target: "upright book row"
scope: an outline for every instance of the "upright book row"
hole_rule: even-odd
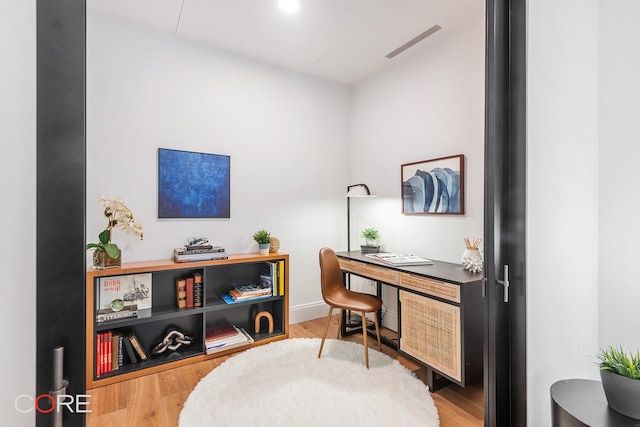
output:
[[[284,296],[284,260],[279,260],[277,261],[271,261],[265,262],[262,268],[260,276],[260,283],[265,283],[272,286],[272,296]]]
[[[203,305],[203,286],[204,288],[202,272],[196,271],[176,279],[176,299],[177,307],[181,309],[185,308],[188,309],[202,307]]]
[[[131,332],[111,331],[104,331],[96,335],[96,377],[100,377],[118,370],[127,363],[136,363],[140,360],[145,360],[149,357],[135,334]]]
[[[284,260],[270,261],[262,263],[260,268],[258,282],[254,281],[250,283],[236,284],[226,293],[220,296],[222,300],[228,304],[232,304],[277,296],[284,296]]]

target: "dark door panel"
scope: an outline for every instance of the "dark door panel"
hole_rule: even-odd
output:
[[[485,426],[526,426],[526,278],[525,271],[526,145],[526,85],[525,0],[487,0],[487,9],[485,140],[485,300],[486,306],[485,317],[486,327],[484,351]]]

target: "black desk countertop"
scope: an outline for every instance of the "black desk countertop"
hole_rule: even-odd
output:
[[[463,285],[469,283],[476,282],[482,279],[483,275],[479,273],[474,274],[464,269],[463,265],[430,259],[434,264],[409,266],[395,266],[379,261],[367,256],[360,251],[342,251],[335,254],[340,257],[403,272],[411,273],[436,279],[441,279],[446,281]]]
[[[607,402],[601,381],[582,379],[570,379],[559,381],[553,384],[550,389],[552,404],[553,427],[583,426],[598,427],[640,427],[640,421],[625,416],[609,408]]]

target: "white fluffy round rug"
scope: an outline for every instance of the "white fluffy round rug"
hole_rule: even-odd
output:
[[[364,367],[364,350],[361,344],[338,340],[326,340],[321,359],[317,358],[320,342],[317,338],[297,338],[279,341],[247,350],[228,359],[199,382],[186,401],[179,418],[179,427],[218,426],[272,426],[276,427],[289,426],[301,427],[314,426],[411,426],[430,427],[439,425],[438,413],[427,387],[396,360],[373,349],[369,350],[370,370]]]

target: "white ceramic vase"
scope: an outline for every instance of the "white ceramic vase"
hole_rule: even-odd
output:
[[[478,257],[482,261],[482,257],[480,253],[479,249],[465,249],[461,258],[461,263],[464,263],[466,258]]]

